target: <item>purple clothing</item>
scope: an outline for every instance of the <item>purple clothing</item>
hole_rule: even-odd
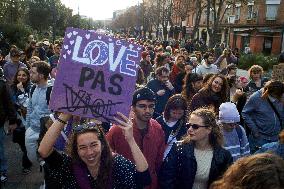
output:
[[[16,63],[9,62],[5,64],[3,68],[4,72],[4,76],[6,79],[9,85],[11,85],[13,81],[14,77],[16,73],[19,68],[24,67],[26,68],[26,65],[24,63],[20,62]]]

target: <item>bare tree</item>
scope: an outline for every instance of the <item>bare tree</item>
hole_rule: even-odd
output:
[[[206,0],[207,18],[207,31],[209,35],[209,47],[213,47],[219,40],[217,35],[220,31],[220,26],[223,22],[225,13],[229,10],[229,8],[234,7],[236,3],[236,0]],[[237,2],[247,3],[247,0],[240,0]]]

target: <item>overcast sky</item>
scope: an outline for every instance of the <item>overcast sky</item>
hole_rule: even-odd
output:
[[[138,1],[141,2],[141,0],[61,0],[61,2],[65,4],[68,7],[73,9],[76,14],[78,13],[78,5],[79,7],[80,15],[84,15],[92,18],[95,20],[109,19],[112,18],[113,12],[115,10],[117,10],[124,9],[133,5],[137,5]]]

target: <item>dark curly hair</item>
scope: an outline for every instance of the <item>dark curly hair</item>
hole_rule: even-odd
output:
[[[203,79],[204,78],[200,75],[195,73],[190,73],[185,76],[185,80],[184,82],[182,94],[187,100],[191,100],[191,98],[192,98],[194,94],[195,94],[199,91],[195,91],[193,87],[193,83],[197,82],[198,81],[202,81]]]
[[[226,77],[221,74],[215,74],[215,76],[214,74],[200,91],[200,93],[201,93],[205,96],[209,96],[213,95],[214,92],[212,90],[212,84],[214,80],[218,77],[222,79],[223,83],[221,90],[217,95],[219,95],[222,101],[222,102],[226,102],[228,98],[229,87]]]
[[[27,82],[22,84],[24,85],[23,86],[25,89],[30,82],[30,74],[28,69],[24,67],[22,67],[18,69],[13,79],[13,85],[15,85],[16,86],[19,82],[17,78],[19,72],[21,71],[25,72],[25,73],[27,76]]]

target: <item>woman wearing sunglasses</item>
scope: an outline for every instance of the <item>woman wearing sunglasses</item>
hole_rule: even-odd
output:
[[[58,181],[67,189],[75,189],[80,188],[85,189],[100,188],[98,189],[123,188],[142,188],[152,182],[149,174],[147,162],[135,141],[133,135],[133,128],[130,120],[119,112],[117,115],[119,118],[114,117],[115,120],[123,130],[125,138],[129,145],[134,159],[135,165],[128,160],[119,155],[112,154],[102,130],[99,125],[91,122],[79,125],[73,129],[73,133],[70,139],[67,149],[67,154],[57,152],[53,147],[64,126],[71,116],[67,114],[61,114],[58,119],[54,122],[45,135],[40,144],[38,151],[49,167],[52,177]]]
[[[225,150],[222,146],[223,137],[220,129],[216,122],[216,120],[214,112],[208,109],[200,108],[191,113],[187,124],[188,128],[187,135],[185,139],[173,145],[171,150],[162,165],[159,177],[159,180],[161,188],[174,189],[184,188],[191,189],[205,189],[209,188],[210,184],[219,178],[226,170],[232,162],[232,157],[229,151]]]

